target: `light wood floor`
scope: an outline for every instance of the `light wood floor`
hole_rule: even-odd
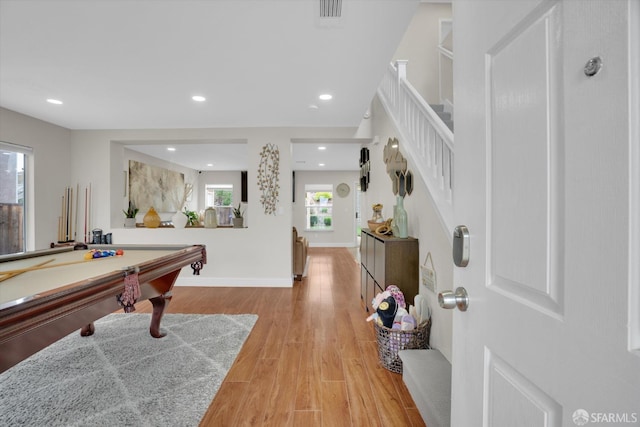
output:
[[[290,288],[226,288],[176,287],[166,313],[226,313],[231,314],[254,313],[260,317],[201,422],[201,426],[302,426],[306,427],[321,426],[421,426],[425,425],[399,374],[392,373],[378,364],[375,337],[372,324],[365,321],[367,316],[360,299],[360,266],[346,248],[309,248],[310,261],[307,277]],[[149,311],[149,303],[138,306],[140,312]],[[214,260],[204,268],[217,268]]]

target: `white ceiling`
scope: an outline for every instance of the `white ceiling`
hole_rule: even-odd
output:
[[[239,127],[358,127],[420,0],[341,0],[342,8],[340,18],[319,18],[319,0],[0,0],[0,106],[71,129],[149,129]],[[333,94],[332,101],[320,101],[317,97],[323,93]],[[206,102],[198,103],[190,98],[196,94],[206,96]],[[46,98],[60,99],[63,105],[48,104]]]
[[[249,158],[246,141],[176,141],[172,142],[162,141],[145,141],[145,144],[127,144],[127,148],[144,154],[199,171],[222,171],[249,170]],[[294,141],[292,153],[292,169],[298,171],[351,171],[359,169],[359,152],[362,145],[370,141],[367,139],[351,139],[347,140],[334,140]],[[176,151],[168,151],[169,147]]]

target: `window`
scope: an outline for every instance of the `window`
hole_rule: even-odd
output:
[[[0,254],[16,253],[25,251],[25,220],[26,216],[25,201],[25,166],[27,162],[27,155],[32,151],[28,148],[0,142]]]
[[[305,185],[306,228],[307,230],[320,231],[329,231],[333,230],[332,204],[333,200],[333,185]]]
[[[233,185],[229,184],[208,184],[206,187],[205,201],[207,207],[213,206],[216,210],[217,222],[218,226],[233,226],[232,222],[234,201],[234,196]]]

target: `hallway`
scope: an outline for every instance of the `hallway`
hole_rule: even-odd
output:
[[[348,248],[309,248],[308,276],[295,283],[292,288],[230,288],[176,287],[167,313],[256,313],[259,319],[202,421],[201,426],[425,426],[402,380],[401,375],[389,372],[378,364],[375,337],[372,324],[365,322],[367,316],[360,299],[360,267]],[[151,306],[140,304],[139,312],[149,311]],[[214,261],[204,268],[216,268]]]

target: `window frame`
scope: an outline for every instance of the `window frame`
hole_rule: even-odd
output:
[[[29,219],[31,216],[29,199],[31,195],[30,181],[30,176],[31,170],[30,166],[33,160],[33,148],[1,141],[0,142],[0,152],[5,153],[22,155],[22,171],[19,170],[20,162],[16,160],[15,174],[11,177],[16,179],[16,203],[0,201],[0,203],[7,204],[22,205],[22,216],[21,220],[22,224],[21,239],[22,237],[21,247],[14,253],[23,252],[29,250],[32,245],[30,243],[30,234],[28,230],[31,230]],[[21,204],[18,196],[21,187]]]
[[[233,219],[233,208],[237,197],[234,185],[232,184],[205,184],[205,207],[212,207],[216,209],[217,226],[232,226],[233,224],[232,217]],[[219,190],[224,191],[230,191],[231,195],[229,205],[217,205],[216,202],[215,192]],[[209,194],[210,190],[213,190],[213,196]],[[210,203],[211,197],[213,200],[213,204]]]
[[[333,201],[335,197],[335,192],[332,184],[305,184],[304,192],[305,198],[305,231],[316,232],[330,232],[334,231],[335,224],[333,212]],[[331,196],[326,198],[326,202],[322,202],[319,198],[315,203],[317,193],[327,193]],[[316,217],[316,221],[311,222],[313,217]],[[323,212],[314,210],[325,210]],[[330,221],[327,226],[327,219]],[[317,220],[321,218],[320,222]]]

